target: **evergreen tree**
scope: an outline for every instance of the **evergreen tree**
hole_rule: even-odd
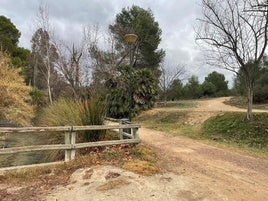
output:
[[[178,100],[182,98],[183,92],[183,85],[180,79],[174,79],[170,87],[167,91],[167,99],[170,100]]]
[[[126,55],[126,43],[124,39],[125,34],[136,34],[138,37],[133,49],[135,51],[134,56],[133,66],[136,68],[147,68],[151,70],[159,75],[159,65],[163,59],[165,54],[163,50],[158,48],[161,41],[161,30],[158,23],[155,20],[151,10],[146,10],[137,6],[133,6],[130,8],[123,8],[121,13],[117,14],[116,17],[115,23],[109,27],[116,40],[116,48],[122,55]]]
[[[202,89],[198,79],[198,77],[193,75],[194,76],[191,76],[188,80],[188,84],[187,82],[183,89],[183,93],[185,98],[192,99],[196,99],[201,97],[202,95]]]
[[[158,78],[160,75],[159,65],[164,56],[164,51],[157,48],[161,40],[161,31],[157,22],[155,22],[152,12],[149,10],[145,10],[137,6],[134,6],[130,8],[124,8],[116,17],[115,23],[109,26],[112,35],[111,40],[111,46],[103,50],[100,49],[96,41],[91,41],[89,51],[94,63],[93,83],[92,87],[103,90],[104,88],[104,94],[108,101],[108,112],[109,116],[119,118],[132,116],[140,110],[152,107],[157,95],[158,87]],[[137,41],[131,45],[126,42],[124,38],[125,34],[136,34],[138,37]]]
[[[224,96],[228,94],[228,81],[225,80],[225,76],[224,75],[219,73],[215,71],[211,73],[206,77],[205,78],[205,86],[208,87],[209,87],[208,83],[210,83],[211,87],[210,85],[210,95],[218,96]],[[215,93],[213,94],[211,90],[212,90],[212,85],[214,85],[215,89]],[[208,95],[209,95],[209,94],[205,94]]]
[[[1,50],[6,52],[10,55],[12,62],[15,67],[24,67],[25,64],[29,56],[30,51],[21,47],[18,46],[19,39],[21,35],[20,31],[16,28],[16,26],[12,23],[10,19],[9,19],[4,16],[0,16],[0,48]]]

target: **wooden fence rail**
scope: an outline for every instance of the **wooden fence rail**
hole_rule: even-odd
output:
[[[19,147],[5,148],[0,149],[0,155],[5,154],[12,154],[16,153],[25,152],[55,150],[65,150],[65,161],[71,160],[75,158],[75,153],[77,149],[91,147],[106,146],[124,144],[133,144],[140,143],[138,132],[138,128],[140,128],[140,124],[129,124],[129,122],[109,118],[108,121],[116,122],[116,125],[102,125],[80,126],[68,126],[46,127],[0,127],[0,134],[4,134],[21,133],[23,136],[23,133],[36,132],[34,133],[45,132],[63,132],[65,136],[65,144],[41,145],[35,145]],[[118,132],[120,140],[100,141],[96,142],[76,143],[76,131],[84,131],[86,130],[113,130]],[[124,131],[129,131],[128,133]]]

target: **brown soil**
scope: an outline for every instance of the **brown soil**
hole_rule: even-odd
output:
[[[159,153],[160,159],[160,166],[167,172],[171,172],[177,175],[185,176],[190,184],[186,194],[185,194],[184,190],[181,196],[187,200],[249,200],[253,201],[266,200],[268,196],[268,160],[255,158],[247,155],[224,149],[186,138],[182,137],[174,137],[168,136],[164,133],[143,128],[140,131],[141,138],[145,144],[153,148]]]
[[[187,200],[248,200],[252,201],[267,200],[268,196],[268,160],[254,157],[248,155],[217,147],[190,139],[183,137],[172,137],[166,133],[143,128],[139,130],[143,143],[155,149],[159,153],[161,166],[165,171],[184,176],[190,181],[190,188],[186,191],[179,191],[181,198]],[[223,104],[227,98],[218,98],[216,99],[197,101],[197,108],[190,108],[192,115],[192,123],[201,123],[211,116],[218,112],[231,111],[245,111],[245,110]],[[258,112],[268,112],[259,110]]]

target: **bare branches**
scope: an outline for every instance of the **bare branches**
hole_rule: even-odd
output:
[[[98,25],[93,27],[87,27],[84,32],[88,52],[92,60],[93,64],[93,72],[95,77],[94,78],[100,82],[104,80],[113,80],[118,73],[118,66],[123,60],[127,55],[128,54],[120,55],[117,51],[115,47],[115,38],[110,32],[105,36],[100,33]]]
[[[209,50],[208,62],[213,61],[216,63],[220,64],[226,69],[233,72],[243,74],[248,91],[248,110],[247,117],[251,119],[252,115],[253,84],[266,49],[268,37],[267,33],[268,29],[268,2],[259,4],[261,3],[257,0],[202,0],[203,15],[203,19],[199,19],[200,25],[196,40],[202,42]]]
[[[221,1],[217,0],[212,1],[210,0],[202,0],[204,15],[203,19],[199,19],[200,25],[196,39],[212,47],[214,51],[220,53],[221,59],[227,59],[221,64],[225,65],[228,60],[237,60],[239,65],[237,66],[233,66],[233,68],[239,69],[239,67],[244,65],[250,61],[256,61],[258,64],[262,58],[267,45],[267,29],[268,25],[267,10],[261,15],[256,14],[256,12],[250,12],[250,8],[253,8],[253,5],[260,5],[257,0],[251,1],[253,0],[225,0]],[[215,54],[215,60],[218,60],[219,54]],[[227,55],[233,57],[228,59]],[[221,57],[224,53],[225,57]]]
[[[63,76],[65,81],[69,84],[71,89],[74,96],[74,97],[78,98],[82,95],[80,94],[79,93],[79,89],[82,85],[83,74],[81,64],[81,60],[84,50],[84,49],[83,45],[77,48],[74,44],[70,46],[67,45],[62,42],[57,44],[57,49],[59,56],[59,58],[57,62],[57,68],[59,73]]]
[[[184,65],[180,64],[172,68],[173,67],[168,66],[164,66],[164,64],[163,64],[160,66],[162,73],[159,79],[159,83],[160,87],[163,92],[165,101],[166,101],[167,90],[168,90],[176,79],[180,79],[181,81],[187,79],[188,77],[186,70]]]

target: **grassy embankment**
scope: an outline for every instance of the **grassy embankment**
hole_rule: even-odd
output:
[[[238,108],[242,108],[246,109],[247,107],[247,101],[245,97],[234,97],[232,98],[228,101],[225,103],[227,104],[238,107]],[[255,104],[253,105],[253,109],[264,110],[268,110],[268,103],[264,104]]]
[[[231,147],[238,148],[245,151],[266,156],[268,156],[268,113],[254,113],[254,120],[248,121],[246,118],[246,114],[239,112],[216,112],[212,115],[211,112],[202,112],[192,111],[191,108],[196,106],[194,101],[179,101],[169,103],[164,107],[162,106],[153,110],[144,112],[140,116],[136,118],[136,122],[141,122],[143,126],[154,129],[167,132],[173,135],[180,135],[189,137],[194,139],[205,140],[218,144]],[[241,104],[241,99],[234,98],[227,104],[243,107]],[[258,105],[253,107],[257,109],[268,109],[268,104],[266,105]],[[211,117],[204,122],[198,120],[207,114]]]

